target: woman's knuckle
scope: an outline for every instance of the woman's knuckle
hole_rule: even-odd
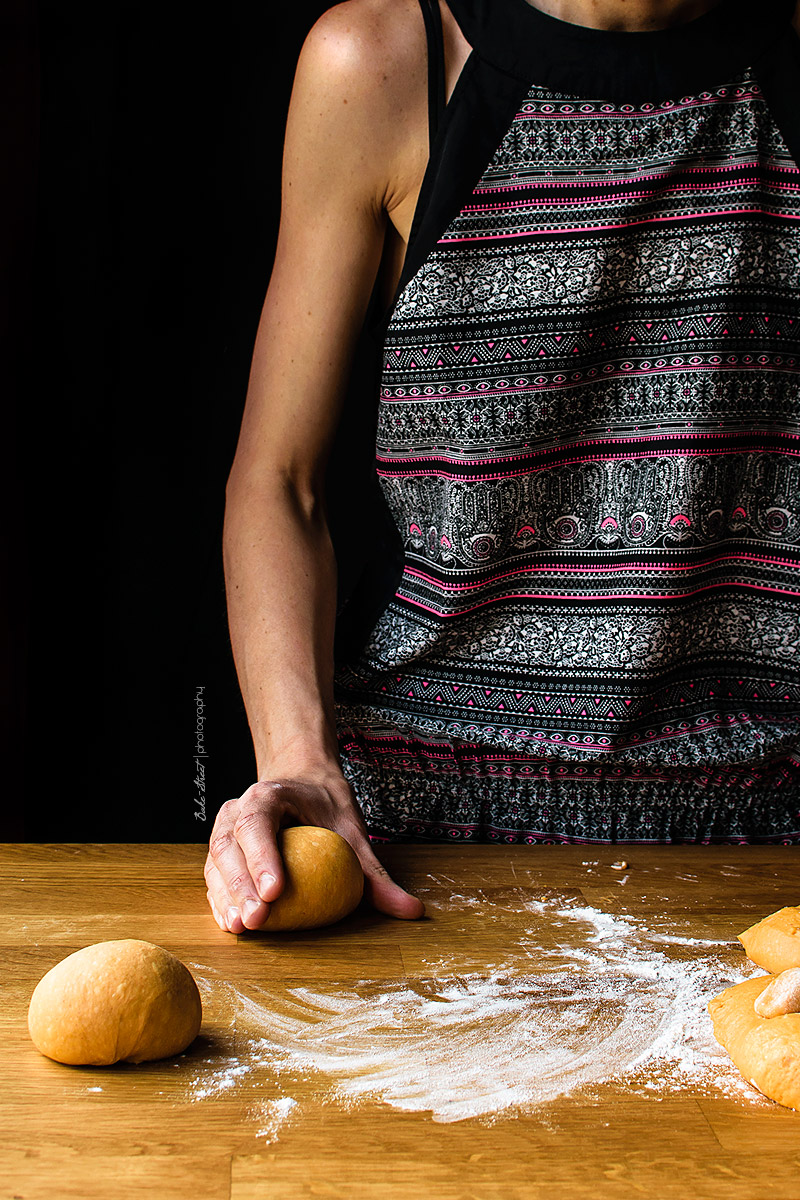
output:
[[[263,825],[264,818],[263,813],[256,810],[248,809],[241,813],[234,824],[233,829],[234,836],[238,839],[240,834],[245,833],[249,833],[257,829]]]
[[[234,840],[232,832],[226,829],[213,834],[209,846],[209,852],[213,861],[221,858],[230,848]]]
[[[227,881],[229,891],[235,896],[247,894],[252,890],[250,880],[249,874],[241,872],[230,877]]]
[[[273,780],[262,780],[253,785],[251,789],[249,789],[254,796],[268,800],[279,794],[285,789],[285,785],[280,782]]]

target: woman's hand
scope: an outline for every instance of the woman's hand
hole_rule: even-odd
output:
[[[214,917],[223,930],[237,934],[246,929],[258,929],[266,921],[270,903],[278,898],[284,886],[283,866],[277,844],[277,833],[282,827],[295,824],[322,826],[334,830],[347,840],[358,857],[365,875],[365,894],[375,908],[397,918],[413,919],[424,915],[424,904],[394,883],[372,851],[363,818],[350,786],[340,774],[333,774],[322,782],[299,779],[278,779],[254,783],[241,797],[223,803],[213,827],[204,873],[208,889],[207,895]]]

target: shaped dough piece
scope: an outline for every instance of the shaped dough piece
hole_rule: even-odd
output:
[[[748,957],[757,965],[772,973],[777,974],[792,967],[800,967],[800,907],[785,907],[752,926],[739,935],[738,939],[742,944]]]
[[[364,887],[364,875],[359,861],[353,849],[345,839],[330,829],[312,826],[289,826],[278,834],[278,843],[285,870],[285,887],[278,899],[271,903],[266,921],[259,928],[267,932],[277,932],[313,929],[333,924],[351,913],[361,900]]]
[[[87,946],[59,962],[39,982],[32,995],[28,1016],[29,1031],[34,1044],[43,1054],[59,1062],[74,1065],[109,1065],[123,1060],[135,1063],[177,1055],[187,1048],[199,1031],[202,1015],[201,999],[192,975],[179,959],[158,945],[134,939],[124,939]]]
[[[800,1012],[769,1018],[760,1017],[754,1010],[755,1000],[773,980],[774,976],[760,976],[731,987],[710,1001],[708,1010],[712,1018],[715,1038],[721,1044],[743,1076],[769,1098],[786,1107],[800,1109]]]
[[[790,968],[775,977],[772,981],[757,998],[754,1005],[755,1011],[761,1016],[767,1018],[794,1013],[800,1013],[800,968]]]

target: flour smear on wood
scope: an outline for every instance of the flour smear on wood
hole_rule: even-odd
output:
[[[498,964],[490,973],[465,971],[458,954],[430,961],[422,978],[389,986],[367,978],[342,987],[235,987],[203,963],[191,963],[206,1007],[232,1013],[237,1055],[208,1057],[190,1084],[190,1098],[201,1100],[234,1090],[244,1082],[267,1086],[273,1098],[262,1102],[263,1138],[272,1141],[294,1107],[290,1078],[315,1073],[318,1085],[346,1104],[381,1101],[400,1110],[430,1112],[435,1121],[449,1122],[535,1108],[581,1089],[608,1083],[639,1094],[663,1094],[687,1089],[741,1096],[753,1103],[765,1103],[740,1077],[714,1039],[705,1006],[711,996],[757,971],[727,943],[650,930],[637,918],[615,916],[556,894],[533,898],[520,888],[486,898],[478,891],[454,893],[444,901],[440,890],[427,906],[432,915],[481,909],[482,918],[497,921]],[[547,948],[537,943],[536,928],[548,925]],[[520,935],[519,919],[530,914],[530,932]],[[515,924],[502,927],[513,912]]]

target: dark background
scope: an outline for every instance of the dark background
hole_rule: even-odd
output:
[[[2,476],[5,535],[2,566],[8,584],[3,636],[10,686],[5,715],[3,840],[206,841],[219,804],[252,783],[255,763],[228,642],[221,557],[224,488],[238,433],[256,328],[270,271],[278,223],[282,137],[296,58],[307,30],[330,4],[323,0],[241,0],[209,6],[13,0],[2,23],[2,156],[7,161],[1,260],[10,300],[3,302],[4,392],[11,395]],[[195,695],[203,686],[207,821],[196,820]]]

